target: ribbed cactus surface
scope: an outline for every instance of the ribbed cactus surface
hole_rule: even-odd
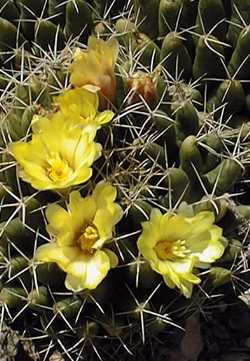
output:
[[[0,144],[1,148],[0,197],[0,331],[0,350],[5,347],[11,360],[15,357],[15,339],[30,342],[38,360],[51,360],[58,351],[64,360],[164,360],[181,339],[186,320],[201,310],[206,310],[234,304],[237,310],[245,309],[242,300],[247,304],[250,202],[249,176],[250,152],[250,0],[243,0],[135,0],[131,1],[39,0],[0,0]],[[14,332],[13,344],[8,341],[8,332]],[[206,330],[207,321],[205,316],[201,323]]]

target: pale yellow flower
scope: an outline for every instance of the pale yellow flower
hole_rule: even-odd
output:
[[[106,110],[102,112],[98,113],[99,99],[97,93],[91,92],[83,88],[77,88],[65,91],[63,94],[55,98],[56,103],[59,105],[60,110],[65,116],[73,119],[77,122],[83,127],[96,127],[98,130],[102,125],[110,122],[114,116],[113,112],[109,110]]]
[[[225,247],[225,243],[221,241],[222,233],[222,229],[214,224],[214,214],[211,212],[199,212],[196,216],[189,218],[178,215],[167,213],[163,215],[158,209],[153,209],[149,221],[142,223],[143,231],[138,240],[138,246],[139,250],[145,259],[148,260],[153,270],[159,273],[163,276],[165,283],[171,288],[178,287],[182,294],[189,298],[192,294],[193,284],[200,284],[200,279],[194,272],[194,267],[208,267],[223,255]]]
[[[31,184],[35,189],[42,190],[55,190],[64,189],[87,181],[92,176],[92,164],[101,154],[101,144],[94,143],[95,131],[87,133],[83,132],[81,128],[70,121],[61,114],[57,114],[53,120],[41,117],[34,123],[32,138],[30,142],[17,142],[10,145],[10,150],[14,156],[20,168],[19,173],[20,177],[25,181]]]
[[[79,192],[75,191],[70,194],[67,210],[56,204],[50,204],[46,210],[46,215],[48,222],[47,231],[54,237],[54,241],[48,244],[40,246],[36,252],[35,258],[42,262],[56,262],[61,269],[67,273],[65,284],[66,288],[76,292],[86,289],[95,289],[105,277],[111,267],[115,267],[118,263],[117,256],[110,250],[105,248],[105,244],[112,239],[114,227],[120,220],[123,214],[121,207],[115,202],[116,196],[116,189],[110,184],[104,181],[100,181],[97,185],[91,196],[83,198]]]
[[[60,123],[63,117],[65,120],[65,124],[67,127],[72,126],[80,126],[83,131],[95,135],[96,132],[101,126],[110,122],[114,116],[113,112],[109,110],[106,110],[102,112],[98,112],[99,98],[97,94],[82,88],[77,88],[73,89],[67,90],[60,95],[54,98],[54,101],[57,107],[57,111],[48,113],[47,116],[35,115],[32,120],[32,132],[39,133],[48,128],[51,122],[55,123]]]
[[[104,97],[114,103],[116,92],[116,79],[114,69],[118,54],[119,46],[116,39],[110,39],[106,41],[90,36],[88,40],[88,50],[84,51],[78,48],[74,55],[73,62],[71,65],[71,69],[70,83],[77,87],[82,87],[84,86],[91,90],[100,89],[101,93]]]

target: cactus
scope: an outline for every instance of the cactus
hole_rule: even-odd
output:
[[[188,316],[210,302],[218,290],[226,302],[239,303],[238,296],[246,291],[244,276],[248,271],[246,259],[249,245],[248,233],[250,213],[249,194],[249,50],[250,46],[248,10],[248,2],[232,0],[229,7],[227,1],[210,0],[98,1],[20,0],[6,2],[0,1],[0,59],[1,63],[0,92],[1,151],[0,194],[0,330],[3,322],[28,336],[37,351],[46,361],[58,350],[65,359],[85,359],[87,354],[92,359],[128,358],[141,360],[148,357],[149,344],[154,354],[169,341],[179,339],[178,328]],[[56,227],[51,225],[51,209],[57,210],[63,218],[56,219],[62,230],[73,211],[72,193],[86,200],[91,197],[96,186],[104,180],[110,183],[117,194],[115,202],[122,210],[123,216],[117,224],[101,252],[103,257],[109,257],[110,269],[103,280],[97,285],[76,290],[69,288],[68,269],[63,262],[38,260],[36,256],[38,250],[54,241]],[[203,231],[201,237],[221,231],[220,255],[208,264],[196,267],[192,280],[200,280],[200,287],[194,286],[191,301],[182,296],[169,280],[164,283],[160,272],[139,250],[138,239],[147,228],[157,211],[191,220],[204,212],[214,219],[212,231]],[[98,145],[89,178],[66,189],[62,187],[40,189],[25,176],[12,145],[18,143],[32,143],[44,130],[40,122],[50,121],[63,113],[65,117],[60,133],[70,118],[87,121],[90,135],[94,117],[99,121],[94,140]],[[109,86],[112,81],[112,99],[100,94],[97,114],[85,116],[86,105],[77,116],[79,105],[68,103],[63,107],[61,98],[70,90],[87,91]],[[89,227],[84,234],[77,232],[78,245],[86,258],[91,258],[96,252],[91,243],[97,229]],[[87,81],[83,88],[73,87],[71,74],[76,57],[89,57],[97,63],[85,63],[86,77],[79,71],[77,80]],[[68,172],[70,157],[60,169],[61,159],[49,159],[35,165],[42,167],[45,161],[48,175],[53,178]],[[105,40],[112,50],[113,60],[98,50],[95,35]],[[162,239],[160,246],[152,251],[161,258],[168,250],[167,240]],[[42,152],[27,154],[38,162]],[[204,223],[194,225],[192,232],[200,231]],[[77,54],[76,48],[86,48],[88,42],[87,52]],[[175,244],[178,253],[183,245]],[[120,45],[116,55],[116,39]],[[90,212],[92,205],[91,201],[86,208]],[[90,91],[89,104],[94,95]],[[96,51],[91,58],[91,47]],[[56,164],[54,174],[51,163]],[[78,158],[84,153],[81,148]],[[36,173],[34,162],[32,172]],[[78,210],[79,216],[85,212]]]

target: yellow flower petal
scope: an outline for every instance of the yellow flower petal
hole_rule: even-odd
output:
[[[209,263],[215,262],[217,259],[221,258],[224,252],[225,248],[224,244],[220,241],[220,237],[222,236],[222,232],[220,228],[215,226],[210,230],[210,240],[207,245],[208,246],[204,248],[202,252],[198,253],[194,253],[200,262]]]
[[[97,38],[93,36],[90,36],[88,40],[88,47],[92,50],[94,50],[102,56],[105,55],[105,58],[103,58],[103,61],[107,63],[109,67],[113,67],[115,64],[118,55],[119,49],[119,45],[116,39],[115,38],[105,41],[101,39]]]
[[[192,294],[193,286],[198,284],[201,282],[200,278],[199,278],[191,273],[184,273],[180,275],[177,276],[175,272],[171,271],[168,274],[163,276],[164,281],[167,285],[168,287],[173,288],[178,287],[183,295],[187,298],[190,298]]]
[[[164,216],[163,216],[161,224],[161,234],[163,234],[166,239],[171,240],[185,239],[187,234],[190,230],[190,226],[186,220],[182,217],[177,215],[170,217],[168,215]]]
[[[101,91],[100,87],[94,85],[88,84],[86,86],[85,84],[82,88],[94,93],[97,93],[100,89]]]
[[[20,175],[25,181],[30,183],[35,188],[39,190],[62,189],[85,182],[91,177],[92,173],[91,167],[93,163],[101,154],[101,145],[93,142],[93,138],[94,134],[85,134],[80,127],[71,122],[65,123],[65,118],[59,114],[48,122],[41,119],[37,122],[36,127],[37,134],[33,134],[31,141],[27,143],[21,142],[17,142],[10,145],[10,149],[20,166]]]
[[[75,114],[79,115],[84,118],[90,118],[92,119],[96,117],[98,107],[99,99],[97,94],[82,88],[77,88],[65,91],[62,95],[58,96],[55,100],[59,105],[62,112],[65,116],[71,117],[75,115]]]
[[[102,246],[111,238],[116,224],[120,219],[122,215],[121,207],[115,203],[116,192],[110,184],[106,182],[102,182],[96,186],[97,191],[94,190],[93,194],[83,198],[78,190],[70,193],[69,198],[69,202],[66,209],[56,204],[49,205],[46,211],[47,219],[49,223],[47,227],[48,231],[54,236],[56,242],[39,247],[36,253],[35,257],[41,261],[46,262],[56,262],[67,274],[65,284],[67,288],[75,292],[85,289],[92,289],[98,286],[108,272],[111,267],[116,267],[118,263],[118,259],[114,252],[106,248],[102,250]],[[103,195],[104,200],[100,200]]]
[[[70,83],[77,87],[84,87],[89,86],[100,88],[102,94],[111,101],[114,101],[116,93],[116,82],[114,70],[115,65],[118,54],[119,46],[116,39],[112,39],[105,41],[91,36],[88,40],[88,51],[82,51],[78,49],[74,55],[70,70],[71,70]]]
[[[104,111],[97,115],[95,120],[97,124],[101,124],[100,125],[108,123],[113,119],[114,115],[115,114],[111,111],[108,110]]]
[[[79,249],[75,247],[63,247],[59,246],[56,242],[51,242],[51,243],[44,245],[40,246],[36,251],[35,255],[35,259],[42,262],[53,262],[57,263],[60,268],[65,271],[66,271],[68,266],[74,259],[78,257],[79,253]]]
[[[71,192],[69,197],[68,212],[69,213],[71,217],[71,221],[70,221],[74,229],[78,229],[80,227],[85,223],[91,222],[93,219],[95,215],[96,210],[96,206],[95,202],[92,197],[90,197],[82,198],[82,197],[79,191],[74,191],[72,192]]]
[[[108,256],[105,252],[101,251],[97,251],[93,256],[87,257],[82,255],[72,262],[69,266],[67,270],[68,274],[65,282],[65,286],[69,289],[76,292],[85,289],[95,289],[101,282],[106,276],[110,268],[110,261]]]
[[[145,252],[149,252],[152,258],[155,258],[155,254],[154,250],[152,253],[152,251],[157,242],[161,237],[160,229],[161,229],[162,214],[159,209],[153,208],[151,212],[150,219],[150,221],[143,222],[142,224],[143,232],[139,238],[137,243],[139,249],[142,254]]]
[[[193,259],[191,258],[185,258],[175,261],[170,262],[166,262],[164,263],[168,265],[168,269],[166,271],[169,271],[169,267],[170,268],[175,272],[179,274],[184,274],[191,273],[193,269],[194,265]],[[160,264],[160,268],[162,265],[162,273],[165,273],[165,267],[164,269],[163,262]]]
[[[98,208],[101,209],[107,209],[110,213],[112,217],[113,221],[114,224],[118,223],[121,219],[123,215],[123,212],[121,208],[118,204],[114,203],[115,198],[116,200],[117,193],[115,187],[114,187],[109,183],[104,181],[100,181],[97,185],[93,193],[93,197],[94,197]]]
[[[32,123],[31,121],[32,127],[32,132],[37,134],[44,130],[42,129],[47,129],[50,124],[50,119],[39,115],[34,115],[33,119],[32,117]]]
[[[31,164],[35,163],[38,168],[39,167],[43,167],[45,162],[44,159],[43,152],[44,154],[44,147],[36,136],[34,136],[33,139],[32,146],[31,143],[17,142],[10,144],[10,150],[16,158],[19,158],[21,163]],[[36,152],[36,157],[34,163],[34,154],[33,152]],[[31,151],[32,148],[32,152]]]
[[[193,217],[189,218],[186,218],[186,221],[194,226],[196,230],[196,233],[201,233],[211,227],[215,220],[214,214],[213,212],[205,211],[199,213]]]
[[[106,276],[110,268],[110,259],[108,255],[103,251],[99,250],[101,251],[97,251],[94,255],[89,261],[87,265],[86,272],[86,277],[84,281],[84,288],[91,289],[93,289],[97,287]]]
[[[94,218],[93,223],[97,228],[99,232],[100,238],[100,239],[105,240],[107,240],[111,238],[112,236],[113,222],[112,214],[106,209],[98,209],[96,213]]]
[[[175,215],[167,213],[163,215],[158,209],[153,209],[151,213],[150,220],[142,224],[143,231],[137,242],[139,251],[150,264],[153,270],[161,274],[169,288],[178,287],[181,293],[187,297],[191,296],[193,284],[197,284],[201,281],[194,273],[194,267],[199,266],[209,267],[210,264],[220,258],[224,252],[225,246],[220,240],[222,235],[222,229],[214,224],[214,217],[212,212],[202,212],[194,217],[187,218],[180,215]]]
[[[98,208],[102,208],[106,207],[107,204],[111,203],[116,199],[117,193],[116,188],[111,185],[110,183],[103,181],[102,181],[98,183],[95,188],[92,196],[94,197],[97,204]]]
[[[50,234],[57,237],[57,241],[58,245],[63,246],[69,246],[74,245],[73,238],[74,234],[70,220],[70,216],[65,209],[60,206],[56,204],[50,204],[46,209],[46,217],[49,223],[47,226],[47,229]]]
[[[69,290],[75,292],[79,292],[83,290],[84,288],[82,281],[82,279],[74,276],[68,273],[65,279],[65,287]]]
[[[110,267],[113,268],[117,267],[117,266],[119,262],[117,255],[112,251],[106,248],[102,250],[107,254],[107,255],[109,258],[110,263]]]

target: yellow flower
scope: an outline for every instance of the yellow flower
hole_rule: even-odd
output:
[[[53,120],[41,117],[34,123],[32,139],[30,142],[17,142],[10,145],[10,150],[16,159],[20,167],[20,177],[25,181],[31,184],[35,189],[42,190],[53,190],[65,189],[71,186],[85,182],[91,177],[92,173],[91,167],[93,163],[101,154],[101,144],[94,143],[95,131],[87,133],[82,131],[80,127],[71,122],[61,114],[57,114]]]
[[[209,267],[211,263],[222,257],[225,247],[221,240],[222,234],[222,229],[214,224],[214,216],[213,212],[199,212],[195,217],[188,218],[178,215],[174,215],[167,213],[163,215],[158,209],[153,209],[149,221],[142,223],[143,231],[138,240],[138,246],[139,250],[145,259],[148,260],[153,270],[159,273],[163,276],[165,283],[171,288],[178,287],[183,295],[188,298],[191,297],[193,285],[200,283],[200,279],[193,273],[195,267]]]
[[[80,124],[85,127],[90,127],[94,126],[98,130],[102,125],[111,121],[114,115],[114,112],[108,110],[98,113],[99,99],[98,95],[83,88],[76,88],[74,89],[65,91],[62,95],[58,96],[55,100],[57,104],[58,103],[60,110],[65,116],[73,119]]]
[[[95,289],[105,277],[111,267],[115,267],[118,262],[117,257],[111,250],[104,248],[104,244],[111,240],[114,227],[120,220],[123,214],[121,207],[114,202],[116,197],[116,189],[109,183],[102,181],[97,184],[91,196],[82,198],[79,192],[75,191],[70,194],[69,203],[66,210],[57,204],[50,204],[46,210],[46,215],[48,222],[47,231],[54,237],[54,241],[48,244],[40,246],[36,252],[35,258],[40,261],[45,262],[56,262],[61,269],[67,273],[65,284],[66,288],[76,292],[86,289]]]
[[[86,86],[91,90],[100,89],[101,93],[104,97],[114,103],[116,92],[116,80],[114,70],[115,65],[118,54],[118,43],[116,39],[110,39],[107,41],[90,36],[88,42],[88,51],[83,51],[78,48],[74,55],[73,62],[71,65],[71,71],[70,82],[76,87],[81,87]]]

